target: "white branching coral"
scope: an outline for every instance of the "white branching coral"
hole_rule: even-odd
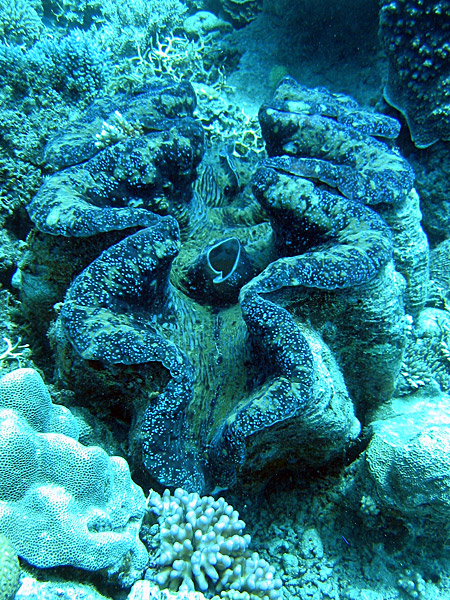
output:
[[[201,497],[196,493],[190,493],[178,488],[172,496],[168,489],[161,495],[154,491],[150,493],[148,500],[148,510],[157,517],[160,538],[159,549],[156,558],[156,574],[153,579],[162,589],[167,588],[174,591],[193,590],[229,597],[232,590],[236,591],[240,597],[246,597],[250,600],[276,600],[281,597],[281,589],[282,583],[271,566],[255,552],[248,551],[251,538],[249,534],[244,534],[245,523],[239,517],[238,512],[222,498],[215,499],[209,496]]]
[[[15,343],[12,343],[10,339],[6,337],[2,338],[3,345],[0,350],[0,367],[3,367],[5,363],[9,363],[13,361],[17,361],[17,365],[20,369],[26,361],[31,357],[31,350],[28,344],[21,344],[21,338],[19,337]]]
[[[109,121],[103,121],[101,132],[96,134],[96,139],[95,146],[100,149],[127,138],[143,134],[143,130],[141,125],[138,121],[132,123],[128,122],[124,116],[120,112],[116,110],[110,118]]]

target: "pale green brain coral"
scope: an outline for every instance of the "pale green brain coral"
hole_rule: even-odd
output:
[[[35,567],[44,568],[66,565],[93,571],[107,568],[123,582],[131,584],[138,578],[147,561],[147,552],[139,538],[138,532],[144,512],[145,500],[143,492],[131,479],[128,465],[122,457],[109,456],[99,447],[87,447],[78,442],[78,428],[74,417],[66,407],[53,404],[49,393],[40,375],[32,369],[17,369],[0,378],[0,531],[11,541],[19,556]]]

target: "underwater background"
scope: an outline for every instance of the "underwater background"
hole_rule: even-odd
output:
[[[0,0],[0,20],[0,600],[86,599],[343,600],[450,599],[449,519],[450,513],[450,0],[130,0]]]

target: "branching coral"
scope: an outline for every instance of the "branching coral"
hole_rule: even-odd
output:
[[[234,590],[248,595],[248,600],[278,600],[281,596],[282,583],[271,566],[255,552],[248,551],[251,539],[250,534],[244,534],[245,523],[240,519],[237,511],[222,498],[202,497],[195,493],[189,494],[181,489],[176,489],[172,496],[168,489],[161,495],[153,491],[149,494],[148,505],[149,512],[156,516],[159,526],[160,545],[156,559],[156,574],[154,578],[160,587],[176,591],[196,590],[225,595]]]
[[[27,46],[31,45],[39,36],[42,26],[42,5],[41,0],[4,0],[0,6],[0,37],[8,42],[8,44],[18,43]]]
[[[17,367],[22,367],[24,362],[30,357],[31,351],[28,344],[21,344],[21,337],[18,338],[15,343],[12,343],[10,339],[4,336],[2,339],[4,345],[0,353],[0,366],[3,366],[4,363],[10,363],[17,360]]]
[[[96,38],[81,30],[74,30],[62,37],[44,37],[24,52],[17,46],[0,45],[0,82],[8,85],[13,93],[20,96],[39,96],[43,90],[70,103],[82,104],[91,102],[106,82],[111,72],[112,66],[109,54],[105,52]]]

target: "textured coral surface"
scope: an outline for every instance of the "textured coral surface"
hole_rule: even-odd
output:
[[[0,369],[10,377],[0,416],[1,449],[0,518],[20,560],[21,599],[57,600],[250,600],[283,597],[287,600],[357,600],[443,599],[449,597],[448,525],[448,394],[450,383],[450,341],[448,257],[448,0],[338,0],[129,0],[5,0],[0,7]],[[23,367],[30,367],[29,393],[16,392]]]
[[[132,482],[126,461],[119,457],[110,457],[100,447],[85,447],[77,441],[78,429],[70,411],[63,406],[53,405],[49,394],[39,374],[31,369],[18,369],[0,378],[0,433],[1,441],[0,530],[11,542],[19,555],[31,564],[42,568],[60,565],[71,565],[90,570],[96,570],[114,566],[117,571],[126,570],[139,572],[146,563],[147,553],[138,537],[139,523],[143,516],[144,498],[142,490]],[[129,556],[127,567],[121,568],[121,562],[125,555]]]

